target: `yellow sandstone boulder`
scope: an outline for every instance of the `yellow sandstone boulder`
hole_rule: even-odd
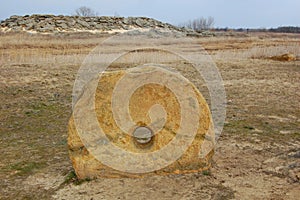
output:
[[[95,82],[97,83],[95,93],[89,94],[92,90],[86,89],[76,104],[74,112],[69,122],[68,144],[70,157],[75,171],[79,179],[105,177],[141,177],[156,174],[163,175],[196,172],[209,169],[211,165],[211,159],[214,152],[214,136],[212,120],[209,108],[205,100],[193,84],[176,73],[165,70],[158,70],[154,67],[145,67],[140,69],[105,72]],[[90,112],[94,113],[96,123],[101,129],[104,135],[98,137],[97,128],[91,128],[93,123],[87,116]],[[112,152],[115,149],[125,151],[119,154]],[[85,105],[92,101],[90,108],[94,108],[93,112]],[[131,92],[125,88],[135,89]],[[126,125],[126,120],[132,121]],[[91,130],[96,130],[90,135]],[[129,98],[122,97],[127,95]],[[80,123],[85,125],[78,125]]]

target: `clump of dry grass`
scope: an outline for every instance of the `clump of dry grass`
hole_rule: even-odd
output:
[[[285,60],[290,61],[297,60],[297,58],[300,58],[300,50],[299,46],[295,43],[289,44],[290,43],[276,46],[255,46],[255,47],[243,50],[238,50],[234,49],[229,51],[222,51],[218,52],[213,56],[217,59],[236,59],[240,60],[253,59],[266,59],[281,60]],[[280,57],[283,57],[280,59],[276,59]],[[285,57],[289,57],[290,58],[285,58]]]
[[[288,53],[287,54],[277,55],[279,56],[274,56],[270,57],[270,59],[280,61],[293,61],[297,60],[296,56],[292,54]]]
[[[245,52],[244,52],[248,58],[258,59],[263,58],[263,59],[268,58],[273,58],[284,55],[289,55],[300,56],[300,49],[298,45],[296,44],[289,44],[280,46],[262,47],[256,47],[249,50],[251,51]]]

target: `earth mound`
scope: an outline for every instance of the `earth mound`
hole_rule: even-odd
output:
[[[33,15],[17,16],[15,15],[1,22],[0,27],[1,32],[7,32],[11,31],[16,32],[23,31],[27,32],[48,33],[71,32],[95,32],[93,33],[102,32],[106,32],[110,33],[115,32],[124,32],[132,30],[156,29],[160,29],[179,32],[187,34],[196,34],[194,31],[183,28],[180,28],[167,23],[164,23],[157,20],[151,18],[141,17],[111,17],[107,16],[87,17],[76,16],[50,15],[38,15],[37,14]]]

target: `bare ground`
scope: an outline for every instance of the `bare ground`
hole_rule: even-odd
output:
[[[93,36],[84,38],[77,36],[64,36],[67,38],[44,36],[4,35],[0,35],[0,98],[1,102],[0,109],[0,199],[299,199],[300,193],[300,80],[299,39],[293,35],[259,35],[244,37],[197,39],[212,55],[223,77],[228,100],[226,124],[217,146],[212,169],[205,173],[149,177],[140,179],[102,179],[79,182],[73,175],[67,148],[67,123],[71,113],[71,98],[73,83],[81,61],[96,42],[102,41],[103,37]],[[260,56],[253,52],[253,48],[276,48],[271,54],[277,54],[280,49],[290,50],[299,57],[297,61],[285,62],[274,61],[264,58],[265,52]],[[246,53],[252,51],[252,56]],[[63,60],[59,55],[65,55]]]

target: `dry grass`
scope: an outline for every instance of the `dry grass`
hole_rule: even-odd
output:
[[[105,35],[95,35],[86,33],[82,34],[56,35],[43,35],[39,34],[19,33],[2,33],[0,36],[0,64],[39,64],[43,63],[76,64],[80,64],[88,53],[100,43],[108,37]]]
[[[271,57],[289,53],[295,55],[299,60],[300,56],[300,49],[299,47],[300,43],[299,38],[299,34],[292,34],[260,33],[254,33],[247,35],[247,37],[230,37],[208,38],[199,39],[199,43],[216,59],[221,60],[227,60],[225,59],[234,60],[260,59],[265,59]]]
[[[296,42],[294,43],[287,43],[283,45],[271,46],[264,47],[258,46],[253,47],[245,50],[239,50],[235,49],[230,51],[224,51],[218,52],[213,56],[217,59],[233,59],[237,60],[258,59],[268,59],[274,56],[279,56],[285,54],[291,54],[295,56],[295,57],[299,59],[300,57],[300,50],[299,46]]]
[[[80,34],[49,35],[22,33],[0,33],[0,64],[12,63],[17,64],[61,63],[80,64],[88,53],[89,53],[99,44],[109,37],[106,35],[82,33]],[[183,44],[178,40],[175,48],[180,48],[182,49],[186,47],[188,51],[193,51],[193,47],[194,45],[197,52],[198,48],[199,44],[216,59],[247,59],[252,58],[256,59],[267,58],[288,53],[295,55],[298,59],[300,57],[299,42],[298,38],[283,36],[278,33],[277,37],[268,38],[255,35],[251,35],[247,37],[229,37],[207,38],[202,38],[194,40],[190,43]],[[120,46],[117,40],[115,45],[110,46],[110,52],[120,52]],[[174,40],[165,40],[160,44],[163,46],[172,44],[174,46]],[[128,45],[134,45],[134,41],[128,41]],[[123,45],[126,46],[125,42]],[[273,34],[272,36],[277,36]]]
[[[210,173],[183,175],[164,177],[156,176],[139,180],[127,179],[106,179],[84,183],[80,186],[66,185],[66,180],[73,179],[72,166],[69,160],[66,141],[68,120],[71,114],[72,88],[78,68],[87,54],[108,36],[88,34],[52,35],[10,34],[0,34],[0,161],[0,199],[50,199],[54,197],[62,199],[83,199],[88,197],[111,199],[141,198],[162,199],[229,199],[234,196],[238,199],[286,199],[299,196],[299,181],[296,176],[299,151],[299,122],[300,114],[299,85],[300,61],[283,62],[269,60],[264,58],[289,52],[299,57],[299,38],[292,34],[255,34],[239,37],[196,38],[192,43],[186,44],[177,43],[176,48],[190,52],[199,53],[199,43],[211,54],[223,77],[228,101],[226,123],[216,151],[215,163]],[[129,48],[124,43],[122,47],[117,42],[108,49],[112,53]],[[194,75],[189,74],[191,80],[196,79]],[[165,41],[164,46],[169,45],[170,41]]]

